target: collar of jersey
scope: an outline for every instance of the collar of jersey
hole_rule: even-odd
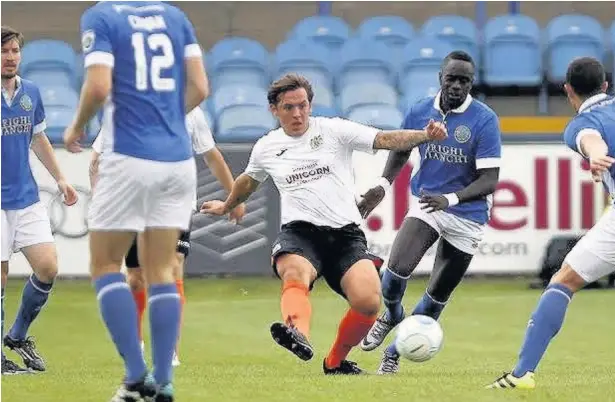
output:
[[[471,95],[469,94],[468,94],[465,100],[462,104],[462,105],[455,109],[453,109],[449,112],[458,113],[464,113],[469,107],[473,99]],[[440,112],[442,112],[440,105],[441,91],[438,91],[438,92],[434,100],[434,105],[433,107]]]
[[[608,97],[608,95],[604,93],[600,93],[593,96],[585,100],[581,105],[578,112],[579,114],[589,107],[599,102]]]
[[[15,89],[13,93],[13,95],[10,99],[7,91],[3,86],[2,89],[2,95],[7,105],[11,106],[13,101],[18,93],[21,87],[21,80],[20,76],[16,75],[15,85]]]

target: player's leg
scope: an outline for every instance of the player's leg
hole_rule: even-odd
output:
[[[424,218],[410,217],[406,218],[396,236],[392,246],[387,266],[383,274],[381,283],[383,300],[386,308],[384,313],[379,317],[361,343],[361,348],[365,351],[371,351],[378,347],[399,322],[403,321],[404,315],[402,303],[407,281],[429,248],[437,241],[439,234],[436,228],[438,224],[429,221],[430,215]]]
[[[1,358],[1,371],[2,375],[13,375],[24,374],[29,373],[29,371],[21,367],[14,362],[7,358],[2,351]],[[4,296],[4,290],[6,285],[8,273],[8,268],[9,266],[8,261],[2,261],[1,265],[2,267],[2,307],[1,305],[2,321],[1,323],[2,327],[2,336],[4,333],[4,305],[5,301]],[[3,253],[3,258],[5,258]]]
[[[46,209],[40,202],[16,212],[15,222],[14,249],[20,249],[32,268],[33,273],[27,281],[23,289],[21,303],[13,325],[4,338],[5,345],[20,355],[26,367],[36,371],[45,371],[45,364],[32,339],[27,337],[29,328],[48,300],[58,269],[56,250]]]
[[[586,285],[615,271],[615,214],[611,211],[600,219],[598,223],[582,238],[566,257],[561,269],[553,276],[549,284],[543,293],[529,321],[517,364],[512,372],[505,374],[487,387],[492,388],[535,388],[534,373],[549,344],[561,329],[568,306],[574,293],[580,290]]]
[[[340,247],[339,252],[345,255],[335,264],[331,260],[331,265],[324,269],[323,274],[331,287],[346,298],[350,307],[340,322],[335,340],[323,364],[323,371],[327,374],[335,374],[349,375],[364,373],[356,364],[346,359],[352,348],[356,347],[373,325],[377,318],[380,307],[381,298],[380,279],[377,271],[372,261],[366,257],[367,244],[360,239],[361,235],[350,235],[348,241],[354,243],[351,247]]]
[[[147,302],[147,297],[146,286],[143,271],[140,266],[138,256],[138,245],[137,236],[135,236],[134,240],[124,260],[127,270],[127,281],[133,296],[137,310],[137,326],[138,334],[142,351],[144,348],[143,325],[143,318]]]
[[[177,290],[180,297],[181,306],[180,323],[180,333],[178,336],[178,340],[173,358],[172,365],[175,367],[180,365],[179,354],[179,342],[181,335],[181,329],[183,325],[184,313],[184,309],[186,300],[185,295],[183,277],[184,279],[184,268],[185,260],[189,254],[190,250],[190,230],[180,232],[180,237],[177,246],[177,252],[178,264],[174,276],[175,277]]]

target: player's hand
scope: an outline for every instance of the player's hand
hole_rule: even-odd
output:
[[[609,170],[615,161],[615,159],[606,155],[595,157],[590,157],[590,168],[592,179],[596,182],[602,182],[602,173]]]
[[[447,209],[449,206],[449,202],[447,198],[442,195],[435,195],[421,194],[419,201],[419,204],[421,204],[421,209],[427,211],[425,212],[430,213]]]
[[[225,204],[223,201],[216,200],[212,201],[207,201],[203,203],[200,209],[200,213],[207,214],[217,216],[222,216],[228,213],[225,208]]]
[[[378,206],[385,196],[385,190],[382,186],[378,185],[368,190],[365,194],[361,195],[362,199],[360,201],[357,206],[361,215],[364,219]]]
[[[61,180],[57,183],[59,191],[63,194],[63,201],[65,205],[71,206],[75,204],[78,200],[78,194],[76,190],[69,184],[64,181],[65,180]]]
[[[428,125],[424,128],[428,135],[431,140],[445,140],[448,136],[447,129],[444,123],[440,122],[437,122],[431,118]]]
[[[67,127],[64,133],[63,139],[65,147],[69,152],[74,153],[82,152],[82,147],[79,141],[86,137],[85,130],[76,128],[76,127],[72,125]]]
[[[244,216],[246,210],[245,205],[246,204],[242,203],[229,212],[229,220],[235,223],[236,224],[240,222]]]

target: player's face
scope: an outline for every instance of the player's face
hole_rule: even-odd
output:
[[[470,92],[472,87],[474,74],[474,69],[471,63],[460,60],[450,60],[440,74],[441,93],[443,103],[448,106],[448,109],[455,109],[461,106]]]
[[[2,55],[1,62],[2,64],[1,69],[2,69],[1,73],[2,79],[9,79],[15,77],[17,73],[21,59],[20,47],[18,41],[14,39],[14,40],[9,41],[2,46]]]
[[[271,112],[278,118],[280,125],[287,135],[296,136],[304,134],[307,131],[309,123],[309,118],[311,111],[311,107],[306,90],[303,87],[295,90],[289,91],[282,94],[277,105],[271,107]]]

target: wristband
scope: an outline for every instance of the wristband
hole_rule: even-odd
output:
[[[444,194],[443,196],[447,199],[449,206],[449,207],[457,205],[460,201],[456,193],[450,193],[448,194]]]
[[[391,185],[388,180],[384,177],[380,177],[377,183],[377,185],[382,187],[384,189],[385,193],[390,189]]]

